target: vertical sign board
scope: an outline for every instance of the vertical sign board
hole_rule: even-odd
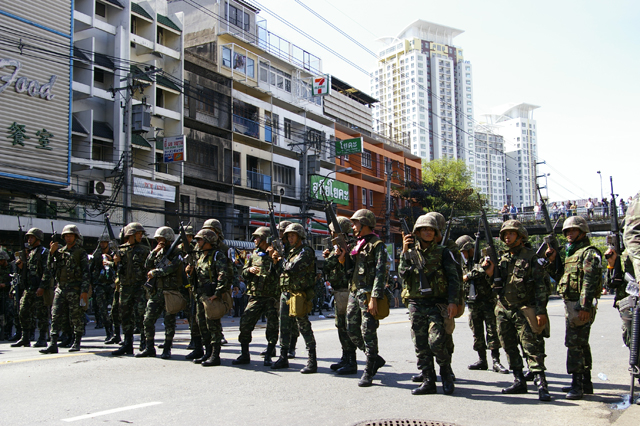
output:
[[[68,185],[70,172],[71,119],[72,37],[72,19],[73,13],[71,0],[48,0],[45,5],[40,0],[25,0],[18,2],[3,2],[0,6],[0,23],[3,27],[4,40],[0,56],[0,160],[0,176],[49,184]]]
[[[329,75],[324,75],[326,76],[313,77],[312,88],[313,96],[324,96],[330,94],[331,83],[331,79]]]
[[[186,152],[185,135],[169,137],[163,139],[163,153],[164,163],[170,163],[175,162],[186,161]]]

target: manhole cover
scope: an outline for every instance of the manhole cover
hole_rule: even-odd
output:
[[[375,420],[360,422],[352,426],[457,426],[453,423],[444,422],[429,420],[401,419],[384,419],[380,420]]]

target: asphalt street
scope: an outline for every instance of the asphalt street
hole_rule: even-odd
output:
[[[11,348],[7,342],[0,343],[0,382],[3,390],[0,408],[0,423],[13,425],[60,424],[87,425],[117,423],[156,425],[208,424],[215,425],[354,425],[360,422],[385,419],[410,419],[438,421],[460,425],[608,425],[619,420],[640,417],[640,406],[623,409],[617,407],[629,390],[628,351],[622,344],[619,314],[612,307],[612,296],[603,296],[592,331],[591,342],[594,361],[594,394],[580,401],[567,401],[559,388],[570,383],[565,367],[563,303],[558,299],[550,301],[551,338],[547,340],[547,374],[553,401],[539,402],[532,382],[527,395],[502,395],[499,390],[512,382],[512,376],[485,371],[469,371],[466,366],[476,360],[466,314],[456,321],[453,369],[457,377],[455,394],[444,396],[439,382],[437,395],[412,396],[410,390],[416,386],[410,379],[417,371],[406,308],[393,309],[390,316],[382,321],[378,332],[380,353],[388,362],[377,374],[372,388],[357,387],[364,363],[364,355],[359,352],[359,374],[352,376],[337,376],[328,367],[340,357],[340,347],[333,319],[313,316],[312,323],[318,346],[319,370],[317,374],[303,375],[299,373],[307,358],[300,338],[296,359],[292,360],[290,369],[276,371],[263,366],[259,353],[265,348],[264,323],[258,323],[251,347],[252,363],[244,366],[232,366],[230,362],[239,355],[238,318],[223,318],[224,333],[229,343],[222,350],[222,366],[205,368],[183,360],[189,338],[187,326],[180,320],[171,361],[154,358],[112,357],[109,352],[117,347],[103,344],[104,330],[96,330],[89,324],[81,353],[69,353],[63,348],[58,355],[40,355],[36,348]],[[163,327],[159,320],[156,339],[162,341]]]

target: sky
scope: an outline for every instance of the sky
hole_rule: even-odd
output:
[[[603,196],[610,197],[610,175],[613,179],[615,192],[626,199],[640,191],[638,132],[630,125],[639,121],[640,76],[640,2],[619,0],[602,1],[572,0],[526,2],[509,0],[411,0],[251,0],[263,8],[259,16],[266,19],[268,30],[288,40],[322,59],[323,72],[334,75],[370,95],[370,77],[286,25],[265,10],[268,9],[366,70],[374,70],[376,58],[304,8],[302,3],[335,25],[369,50],[378,51],[377,38],[396,35],[414,21],[420,19],[464,30],[452,43],[464,50],[464,58],[472,63],[476,121],[484,113],[497,106],[524,102],[540,106],[534,113],[538,129],[538,160],[547,162],[539,166],[538,175],[547,174],[549,198],[554,201],[601,197],[601,175]]]

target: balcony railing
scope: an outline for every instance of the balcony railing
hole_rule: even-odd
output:
[[[266,175],[255,172],[247,171],[247,187],[254,189],[263,190],[261,191],[271,192],[271,176]]]
[[[259,123],[249,119],[236,115],[234,115],[233,118],[234,127],[234,131],[254,138],[259,139],[260,135],[260,127]]]

